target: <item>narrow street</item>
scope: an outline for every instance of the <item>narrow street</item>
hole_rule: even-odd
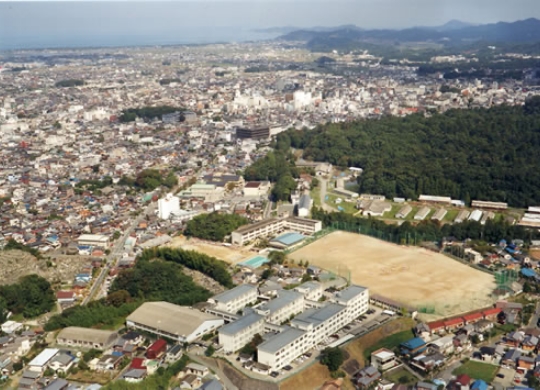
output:
[[[191,360],[197,362],[197,361],[201,362],[210,369],[218,376],[220,380],[225,386],[226,390],[238,390],[238,388],[233,384],[219,367],[215,364],[214,359],[205,357],[203,354],[202,348],[197,348],[198,353],[192,352],[187,352],[187,354]]]

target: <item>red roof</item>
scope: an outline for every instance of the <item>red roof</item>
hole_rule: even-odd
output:
[[[501,309],[499,308],[491,308],[493,309],[488,309],[483,311],[483,315],[486,316],[496,315],[497,314],[501,312]]]
[[[74,297],[74,292],[72,291],[58,291],[56,294],[56,298],[59,299],[73,299]]]
[[[144,360],[145,359],[136,357],[136,358],[133,359],[131,363],[130,368],[137,369],[146,369],[146,367],[144,364]]]
[[[476,312],[478,313],[474,313],[466,315],[463,317],[465,320],[466,321],[471,321],[478,320],[483,318],[483,314],[480,312]]]
[[[435,321],[427,324],[431,331],[439,329],[444,328],[444,321]]]
[[[459,318],[452,318],[445,321],[444,320],[444,325],[447,326],[452,326],[462,324],[464,321],[462,317],[457,317]]]
[[[167,342],[163,339],[157,339],[153,344],[148,347],[147,352],[150,351],[154,351],[159,352],[165,348],[166,348]]]
[[[456,382],[457,382],[464,386],[469,385],[471,381],[471,379],[468,375],[464,374],[457,376]]]

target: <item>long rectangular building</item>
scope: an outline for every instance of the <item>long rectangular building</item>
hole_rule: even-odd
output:
[[[498,210],[504,210],[508,209],[508,204],[504,202],[493,202],[487,201],[473,200],[471,204],[471,207],[476,208],[491,209]]]
[[[188,342],[192,342],[206,334],[215,331],[224,324],[224,320],[188,307],[181,306],[161,301],[163,302],[146,302],[133,312],[126,320],[126,325],[130,328],[140,329],[157,335],[169,338],[181,343]]]
[[[251,341],[255,334],[262,334],[264,331],[265,317],[256,313],[251,313],[241,317],[237,320],[226,325],[219,329],[218,334],[219,344],[222,345],[226,353],[237,351]]]
[[[290,230],[309,235],[315,234],[322,229],[322,222],[320,221],[306,218],[296,217],[289,217],[291,218],[282,219],[272,218],[241,227],[234,231],[231,235],[233,244],[238,245],[243,245],[260,237],[265,237],[274,236],[285,230]]]
[[[249,304],[256,302],[258,294],[258,290],[255,286],[247,284],[243,284],[215,296],[209,299],[208,302],[214,305],[213,309],[224,312],[235,314],[244,308]]]

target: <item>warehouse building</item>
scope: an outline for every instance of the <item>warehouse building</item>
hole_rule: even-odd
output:
[[[414,219],[415,220],[419,220],[419,221],[423,220],[427,217],[431,210],[427,207],[423,207],[415,214]]]
[[[181,343],[187,342],[191,343],[206,334],[216,330],[224,324],[224,320],[209,314],[187,307],[177,305],[166,302],[147,302],[140,307],[127,317],[126,324],[128,327],[138,329],[149,332],[158,336],[163,336]]]
[[[117,333],[113,331],[100,330],[88,328],[76,327],[66,327],[57,336],[57,345],[76,347],[86,349],[91,349],[104,350],[110,347],[115,342],[118,337]]]
[[[406,205],[402,207],[395,216],[397,218],[403,219],[407,217],[412,211],[413,210],[411,206],[410,205]]]
[[[468,219],[470,214],[470,212],[466,210],[463,210],[459,212],[454,221],[456,223],[461,223]]]
[[[78,241],[78,245],[83,246],[99,246],[104,247],[108,246],[109,241],[109,237],[104,235],[90,234],[83,234],[76,240]]]
[[[439,221],[439,222],[443,220],[447,213],[447,210],[443,208],[441,208],[435,212],[431,219],[434,220]]]
[[[473,200],[470,207],[487,209],[500,210],[504,210],[508,209],[508,204],[503,202],[495,202],[485,201]]]

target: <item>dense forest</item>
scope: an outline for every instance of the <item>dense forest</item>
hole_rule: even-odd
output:
[[[416,225],[406,221],[400,225],[388,224],[380,220],[368,218],[359,218],[349,214],[337,212],[327,213],[316,207],[312,212],[312,217],[322,221],[324,227],[332,227],[366,234],[399,244],[414,244],[424,241],[440,241],[445,237],[452,237],[460,241],[468,239],[475,240],[480,240],[490,243],[498,243],[502,238],[510,241],[514,239],[522,239],[527,242],[540,238],[540,233],[520,226],[511,225],[503,220],[488,220],[485,225],[475,221],[466,221],[462,223],[442,225],[435,221],[429,220],[423,221]]]
[[[152,191],[160,186],[163,186],[169,188],[173,188],[178,182],[176,175],[172,171],[166,174],[158,170],[154,169],[145,169],[138,174],[136,178],[125,176],[121,178],[118,184],[137,188],[146,191]]]
[[[131,108],[123,110],[119,118],[120,122],[126,123],[127,122],[132,122],[136,120],[136,118],[140,118],[147,121],[157,118],[161,120],[162,115],[169,114],[180,111],[186,111],[182,108],[180,108],[169,106],[156,106],[154,107],[148,106],[140,108]]]
[[[244,177],[246,181],[257,181],[268,180],[275,184],[272,189],[272,196],[273,200],[277,201],[281,200],[286,201],[290,200],[290,196],[296,187],[296,183],[293,179],[298,177],[298,172],[294,165],[292,156],[287,156],[288,148],[284,148],[274,152],[270,152],[264,157],[259,159],[246,169],[244,173]]]
[[[287,151],[290,146],[303,149],[305,158],[317,161],[326,161],[338,166],[346,167],[355,166],[365,170],[358,180],[360,192],[382,194],[389,198],[397,196],[415,199],[421,194],[448,196],[468,202],[472,199],[508,202],[511,206],[520,207],[540,204],[540,161],[535,157],[540,155],[540,97],[534,97],[522,107],[499,106],[489,109],[453,110],[428,117],[419,114],[402,118],[388,117],[378,120],[370,120],[326,125],[310,131],[289,130],[278,135],[276,145],[277,151]]]
[[[85,85],[85,84],[84,80],[76,79],[65,79],[67,80],[62,80],[55,83],[55,86],[58,87],[63,88],[68,87],[81,86]]]
[[[46,279],[34,274],[23,277],[15,284],[0,286],[0,322],[4,322],[8,313],[21,314],[26,318],[32,318],[48,312],[54,307],[56,300],[54,292],[50,284]]]
[[[244,217],[234,214],[220,214],[216,212],[208,214],[203,214],[196,217],[187,223],[187,227],[184,233],[186,235],[208,240],[222,242],[226,236],[230,234],[239,227],[250,222]]]
[[[199,302],[205,301],[211,296],[210,292],[194,283],[191,277],[183,273],[179,265],[171,262],[153,261],[152,262],[139,259],[134,268],[121,272],[115,280],[111,287],[111,292],[123,291],[127,291],[131,297],[144,297],[145,300],[152,301],[159,301],[163,300],[175,304],[189,306]]]
[[[194,270],[201,272],[215,280],[226,288],[231,288],[235,286],[227,269],[229,264],[215,258],[199,252],[167,247],[154,247],[156,248],[147,249],[139,256],[139,260],[148,261],[155,259],[161,259],[177,263]]]
[[[191,277],[183,273],[181,265],[162,261],[150,261],[143,259],[139,259],[134,268],[121,271],[115,280],[107,297],[100,300],[91,302],[85,306],[77,306],[67,309],[61,314],[53,316],[44,328],[49,331],[71,326],[92,327],[111,327],[118,326],[124,321],[125,317],[129,315],[145,301],[165,301],[181,305],[192,305],[196,303],[205,301],[211,296],[210,292],[193,282]]]

